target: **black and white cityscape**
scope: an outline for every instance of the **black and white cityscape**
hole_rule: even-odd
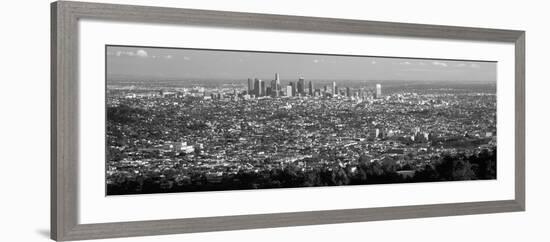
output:
[[[496,62],[335,55],[121,46],[106,46],[106,186],[108,195],[310,187],[496,179],[497,128],[496,119]]]

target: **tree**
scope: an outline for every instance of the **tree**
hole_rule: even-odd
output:
[[[439,175],[432,165],[426,164],[423,168],[415,172],[414,176],[412,179],[413,182],[424,182],[435,181],[440,180]]]
[[[449,181],[458,180],[469,180],[476,179],[475,173],[472,169],[472,165],[466,160],[464,160],[464,157],[445,155],[439,163],[435,165],[435,169],[439,175],[440,179]]]
[[[372,162],[367,165],[366,170],[367,175],[367,179],[370,177],[374,177],[381,176],[383,173],[384,175],[384,170],[382,166],[377,162]]]
[[[478,179],[496,179],[496,153],[497,152],[493,151],[484,150],[477,155],[469,156],[469,162],[473,165],[473,169]]]

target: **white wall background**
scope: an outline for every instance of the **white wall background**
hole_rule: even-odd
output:
[[[497,28],[521,29],[527,32],[527,212],[389,221],[235,231],[106,240],[113,241],[222,241],[354,241],[483,241],[549,241],[547,232],[550,200],[547,175],[550,170],[549,159],[545,151],[547,140],[550,135],[546,119],[550,117],[547,98],[549,88],[547,72],[550,36],[546,22],[550,21],[545,1],[479,1],[469,0],[455,1],[419,0],[413,1],[401,0],[369,1],[353,0],[323,1],[317,0],[280,0],[276,1],[256,0],[204,0],[200,1],[182,0],[95,0],[99,2],[107,2],[235,11],[405,22]],[[23,1],[7,1],[2,4],[1,18],[0,57],[0,100],[2,112],[0,119],[0,153],[2,190],[0,202],[1,241],[47,241],[49,236],[49,14],[49,1],[27,0]]]

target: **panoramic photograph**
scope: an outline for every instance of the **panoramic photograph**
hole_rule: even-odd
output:
[[[106,195],[118,195],[284,188],[299,188],[336,186],[486,180],[497,179],[497,62],[485,60],[458,60],[381,56],[364,56],[306,53],[294,53],[107,45],[105,49],[106,65],[106,132],[105,140],[106,150]]]

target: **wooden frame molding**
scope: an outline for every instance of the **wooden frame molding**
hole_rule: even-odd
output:
[[[229,230],[339,223],[459,215],[521,211],[525,210],[525,31],[398,23],[339,19],[276,15],[184,9],[62,1],[51,3],[51,238],[59,241],[154,235]],[[393,36],[502,42],[515,43],[515,199],[511,200],[424,205],[375,208],[366,208],[320,211],[231,216],[92,224],[78,224],[77,193],[78,169],[78,115],[80,111],[78,107],[78,19],[97,19],[101,20],[189,25],[230,27],[355,34],[362,35],[367,34]]]

